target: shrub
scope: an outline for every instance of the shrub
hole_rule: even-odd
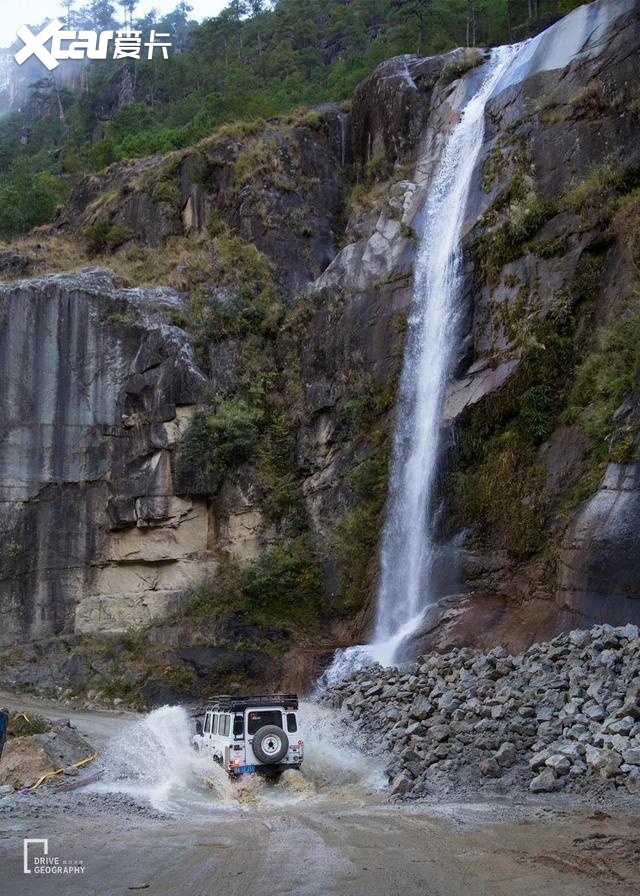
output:
[[[125,243],[131,239],[132,235],[130,230],[121,224],[110,225],[106,220],[99,220],[85,230],[84,236],[87,253],[91,256],[102,254],[115,251]]]
[[[8,727],[8,735],[11,737],[26,737],[35,735],[45,733],[51,729],[51,724],[46,720],[38,716],[28,715],[25,713],[17,712],[10,715]]]
[[[177,477],[180,487],[191,493],[213,494],[217,491],[226,475],[233,469],[252,457],[260,434],[263,412],[240,399],[221,399],[211,413],[200,413],[195,416],[186,434],[177,462]]]
[[[638,376],[640,372],[640,293],[636,292],[619,308],[612,310],[605,326],[598,335],[594,349],[585,359],[578,369],[574,386],[569,398],[568,419],[579,421],[591,439],[592,447],[592,459],[594,463],[607,459],[613,447],[619,448],[625,442],[632,451],[634,437],[637,433],[637,420],[618,424],[614,420],[615,412],[625,399],[637,389]],[[612,439],[620,426],[624,429],[631,426],[633,431],[619,433],[614,446]]]
[[[484,62],[484,55],[478,50],[472,50],[447,62],[444,66],[441,73],[440,78],[445,84],[451,82],[460,78],[470,70],[480,65]]]
[[[570,189],[561,200],[561,208],[575,213],[586,213],[601,209],[613,192],[623,187],[625,180],[625,174],[615,162],[610,160],[593,168],[589,175]]]
[[[232,614],[253,624],[276,627],[287,632],[296,632],[301,635],[312,635],[318,624],[322,591],[322,580],[317,562],[305,538],[299,537],[284,547],[275,547],[263,553],[255,562],[244,568],[228,563],[222,567],[214,582],[195,591],[180,610],[181,614],[194,618],[213,617]]]
[[[215,224],[213,263],[210,276],[215,275],[219,288],[215,297],[196,292],[192,297],[193,327],[197,342],[201,347],[210,341],[219,341],[229,336],[242,336],[261,331],[267,332],[277,325],[282,311],[282,304],[274,282],[271,266],[265,255],[252,244],[246,242],[231,232],[229,228],[216,219]]]
[[[271,135],[264,135],[251,144],[237,156],[234,167],[236,182],[241,186],[261,180],[266,180],[279,189],[286,191],[295,191],[297,186],[288,169],[291,165],[285,146],[279,144],[276,138]]]

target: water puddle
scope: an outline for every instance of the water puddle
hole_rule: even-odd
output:
[[[252,774],[233,781],[207,754],[195,752],[191,745],[193,722],[181,706],[166,706],[152,712],[139,720],[125,725],[121,733],[108,744],[99,762],[102,777],[98,782],[88,785],[86,792],[123,794],[170,816],[195,818],[210,816],[233,807],[241,812],[277,805],[283,806],[308,801],[335,801],[359,805],[378,799],[384,784],[381,762],[363,754],[344,718],[334,711],[311,702],[301,701],[299,714],[301,731],[305,744],[305,758],[301,770],[286,771],[276,783]]]

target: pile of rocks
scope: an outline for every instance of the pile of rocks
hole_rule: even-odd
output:
[[[41,717],[20,715],[27,723],[40,733],[22,734],[18,728],[19,716],[13,719],[9,730],[15,734],[7,740],[0,762],[0,795],[13,792],[16,788],[28,787],[34,784],[43,776],[62,769],[65,775],[74,776],[78,774],[75,764],[91,757],[94,753],[93,747],[73,728],[68,720],[49,721]]]
[[[391,757],[386,769],[393,797],[418,798],[443,788],[452,790],[499,782],[501,789],[523,786],[534,792],[590,788],[602,783],[640,794],[640,644],[637,625],[618,627],[603,625],[562,635],[548,643],[532,645],[523,655],[513,656],[499,646],[485,654],[468,648],[455,649],[446,654],[423,657],[406,669],[367,667],[322,693],[320,701],[347,711],[357,724],[363,740],[373,752],[389,751]]]

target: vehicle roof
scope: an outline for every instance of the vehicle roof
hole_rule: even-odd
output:
[[[297,694],[271,694],[267,695],[247,695],[243,696],[223,695],[213,696],[207,702],[205,709],[219,711],[242,711],[248,708],[273,707],[280,707],[291,710],[297,710],[299,702]]]

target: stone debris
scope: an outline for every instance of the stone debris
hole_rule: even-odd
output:
[[[33,785],[44,775],[62,768],[65,774],[75,776],[77,769],[71,769],[71,765],[86,759],[94,753],[93,747],[65,721],[55,724],[50,730],[39,734],[9,738],[0,761],[0,785],[9,785],[12,789]]]
[[[612,787],[640,793],[640,643],[637,625],[616,626],[604,625],[560,635],[548,643],[531,645],[522,655],[513,656],[500,646],[485,653],[466,647],[422,658],[403,669],[369,666],[322,693],[319,700],[350,714],[371,753],[389,752],[386,770],[392,799],[416,799],[444,789],[450,792],[472,786],[511,789],[516,786],[541,794],[563,789],[576,791]]]

